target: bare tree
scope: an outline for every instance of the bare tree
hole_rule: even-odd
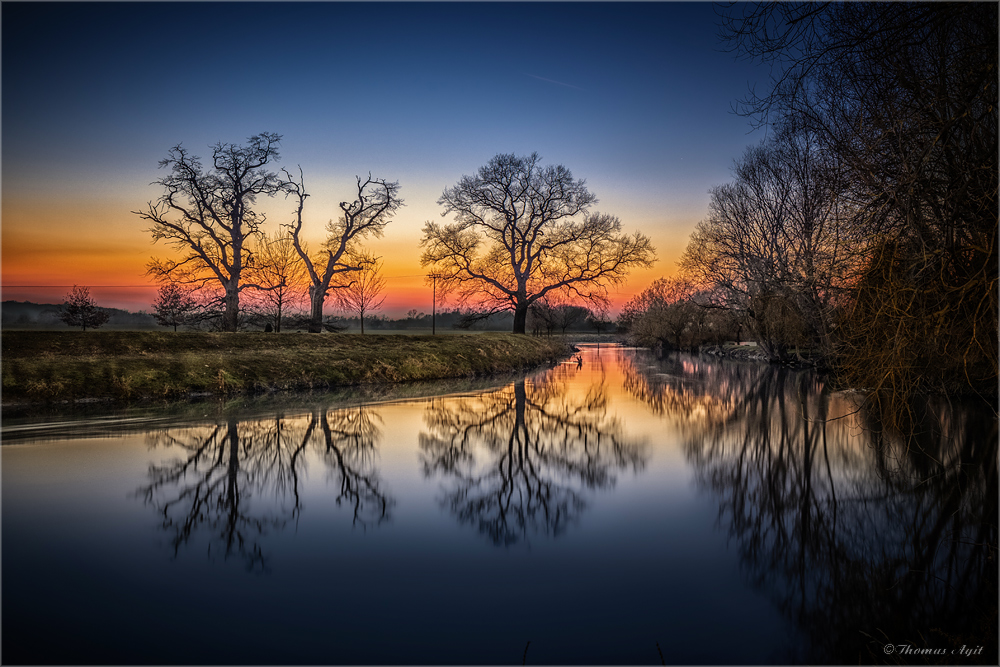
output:
[[[298,200],[295,221],[290,227],[294,246],[305,266],[309,276],[310,317],[307,331],[319,334],[323,329],[323,310],[324,302],[336,276],[361,270],[362,266],[351,261],[358,256],[357,242],[369,236],[379,238],[395,213],[404,203],[399,196],[399,183],[375,178],[370,173],[364,182],[357,176],[357,196],[352,202],[340,202],[341,214],[335,223],[332,219],[326,226],[327,236],[319,252],[312,258],[301,239],[305,199],[309,196],[304,185],[304,177],[300,168],[298,181],[287,171],[286,193],[292,195]]]
[[[522,158],[508,153],[495,156],[473,176],[464,176],[455,187],[445,190],[438,203],[444,207],[443,216],[454,212],[457,222],[445,226],[429,221],[424,226],[422,265],[432,265],[446,290],[456,293],[460,304],[468,303],[491,312],[513,311],[513,333],[524,333],[529,306],[547,295],[565,294],[599,306],[607,302],[608,286],[622,283],[632,267],[650,267],[656,257],[649,239],[640,233],[623,235],[618,217],[589,211],[597,199],[580,180],[574,180],[570,171],[561,165],[542,167],[537,153]]]
[[[735,164],[733,182],[712,188],[708,218],[698,225],[681,260],[682,271],[699,287],[713,289],[722,302],[716,304],[739,312],[769,355],[779,359],[790,345],[807,342],[829,353],[831,346],[829,337],[835,302],[852,279],[855,260],[864,243],[842,201],[844,186],[835,161],[817,145],[811,133],[787,130],[774,139],[749,148]]]
[[[336,297],[339,307],[346,311],[358,314],[361,324],[361,333],[364,334],[364,320],[366,315],[378,310],[382,305],[385,299],[383,293],[385,282],[381,274],[382,264],[381,259],[365,254],[352,254],[347,260],[358,267],[354,273],[341,272],[338,278],[343,283],[336,286]]]
[[[219,142],[212,147],[211,169],[204,170],[200,160],[178,144],[158,166],[171,169],[170,174],[156,181],[165,190],[159,199],[149,203],[146,210],[133,212],[150,223],[154,243],[162,240],[182,254],[181,259],[153,259],[148,265],[148,274],[159,280],[202,286],[214,284],[222,288],[223,313],[222,330],[237,331],[239,319],[240,294],[244,289],[261,287],[243,282],[243,273],[250,256],[249,239],[258,234],[266,216],[252,209],[259,196],[272,196],[283,188],[277,174],[266,170],[267,165],[277,160],[280,134],[264,133],[249,138],[245,146]]]
[[[363,406],[341,410],[313,409],[308,416],[289,417],[279,414],[269,418],[240,420],[232,417],[212,423],[163,429],[149,433],[149,445],[179,451],[179,458],[149,467],[149,481],[135,492],[148,505],[155,508],[161,519],[160,526],[168,535],[174,556],[197,535],[210,542],[208,553],[242,558],[248,570],[268,570],[263,540],[270,532],[280,530],[300,517],[305,502],[299,489],[311,456],[320,458],[336,491],[332,504],[352,511],[354,525],[378,525],[389,520],[394,501],[386,492],[378,472],[377,451],[381,434],[379,413]]]
[[[98,328],[107,322],[110,316],[107,312],[98,307],[95,300],[91,297],[89,288],[74,285],[72,289],[65,297],[59,319],[70,326],[81,326],[84,332],[88,327]]]
[[[448,484],[441,502],[464,524],[472,525],[499,547],[529,540],[535,534],[558,537],[583,514],[588,493],[614,486],[618,472],[643,470],[647,460],[644,442],[628,439],[618,418],[608,413],[608,392],[605,384],[595,384],[585,393],[566,392],[564,370],[556,369],[533,381],[520,380],[500,389],[471,396],[444,397],[432,400],[425,414],[426,429],[419,437],[421,461],[425,477],[439,476]]]
[[[200,310],[200,306],[187,290],[174,283],[166,283],[159,288],[156,301],[152,305],[154,310],[153,315],[159,325],[166,326],[172,326],[176,333],[178,326],[191,323],[196,317],[196,313]]]
[[[298,306],[308,283],[307,271],[294,245],[293,239],[287,234],[279,231],[274,233],[268,238],[262,239],[253,255],[253,261],[248,272],[253,282],[264,289],[253,294],[253,308],[271,325],[274,331],[280,333],[282,318],[288,313],[289,309]]]
[[[772,66],[774,84],[745,99],[741,110],[763,124],[775,118],[809,128],[841,164],[862,225],[877,242],[869,245],[863,278],[839,337],[841,363],[849,382],[862,386],[882,387],[903,395],[919,387],[983,388],[995,396],[998,363],[997,340],[998,302],[997,278],[998,14],[997,3],[830,3],[732,3],[723,15],[723,35],[736,53]]]

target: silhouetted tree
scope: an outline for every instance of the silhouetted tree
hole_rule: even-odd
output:
[[[697,225],[681,261],[682,273],[696,285],[711,289],[721,299],[719,304],[740,315],[769,356],[782,359],[787,348],[806,343],[831,354],[830,332],[834,322],[834,307],[854,276],[858,256],[868,244],[854,225],[849,206],[843,203],[846,189],[836,163],[809,132],[787,130],[767,142],[749,148],[734,166],[734,182],[712,188],[708,218]]]
[[[479,309],[492,312],[509,311],[514,313],[513,333],[524,333],[529,306],[548,295],[565,294],[596,305],[605,304],[609,286],[622,283],[632,267],[649,267],[656,258],[649,238],[641,234],[623,235],[618,217],[588,211],[598,199],[563,166],[541,167],[538,153],[523,157],[507,154],[497,155],[474,176],[463,176],[456,186],[445,190],[438,203],[444,207],[443,214],[456,213],[456,222],[445,226],[429,221],[424,226],[422,266],[432,265],[445,289],[457,295],[459,303],[476,305]]]
[[[200,306],[187,290],[174,283],[166,283],[159,288],[156,301],[152,304],[154,311],[153,315],[159,325],[166,326],[172,326],[175,332],[179,325],[189,324],[196,320]]]
[[[580,397],[566,392],[555,370],[547,377],[532,381],[521,380],[499,390],[468,397],[446,397],[433,400],[425,417],[429,432],[420,434],[421,455],[425,476],[440,474],[452,483],[443,501],[462,523],[470,523],[497,545],[511,545],[536,533],[559,536],[585,509],[585,492],[614,485],[616,471],[628,469],[639,470],[646,464],[642,444],[628,441],[618,420],[608,415],[606,388],[598,383]]]
[[[308,278],[306,269],[294,246],[293,239],[286,233],[276,232],[268,238],[261,239],[253,255],[253,261],[248,271],[251,281],[265,289],[253,293],[248,307],[269,324],[275,332],[281,333],[282,319],[290,310],[300,304],[303,295],[307,287]]]
[[[364,182],[357,176],[357,195],[353,201],[340,203],[341,214],[338,219],[327,224],[327,235],[319,252],[312,258],[301,238],[305,200],[309,195],[305,189],[301,167],[298,181],[287,171],[286,192],[298,200],[295,222],[290,226],[294,246],[305,266],[309,276],[310,316],[308,330],[312,333],[320,333],[323,329],[323,304],[336,276],[362,270],[363,266],[356,261],[365,256],[357,242],[369,236],[379,238],[395,213],[404,204],[399,195],[399,183],[375,178],[370,174]],[[339,284],[348,284],[350,280],[341,280]]]
[[[337,285],[336,297],[339,307],[343,310],[358,315],[361,325],[361,333],[364,334],[364,320],[366,315],[378,310],[382,305],[385,299],[383,293],[385,282],[381,274],[382,263],[380,258],[376,258],[365,254],[358,255],[352,254],[349,261],[358,267],[357,271],[350,273],[343,272],[337,278],[344,283]]]
[[[364,407],[341,410],[314,410],[307,418],[286,418],[280,414],[271,419],[241,420],[233,418],[202,426],[166,429],[150,434],[150,445],[177,448],[184,454],[176,461],[149,467],[149,483],[136,492],[161,515],[162,528],[169,534],[174,555],[197,534],[204,533],[211,546],[225,558],[239,556],[249,570],[267,570],[267,561],[259,540],[270,530],[278,530],[299,517],[303,507],[299,484],[305,465],[304,453],[311,450],[319,454],[336,481],[335,505],[347,504],[351,508],[354,524],[378,524],[388,519],[393,501],[383,492],[375,464],[377,443],[381,435],[378,414]]]
[[[244,271],[250,259],[249,240],[260,232],[265,216],[252,208],[260,195],[272,196],[284,187],[276,174],[265,169],[279,158],[277,150],[281,135],[265,133],[249,138],[246,146],[219,142],[213,146],[211,168],[204,171],[200,160],[178,144],[158,166],[171,169],[170,174],[155,182],[164,188],[163,195],[144,210],[133,212],[150,223],[154,242],[161,240],[184,255],[180,260],[151,260],[147,272],[157,280],[204,286],[213,284],[220,287],[223,308],[221,328],[225,331],[236,331],[239,323],[240,293],[245,289],[262,287],[244,282]]]
[[[998,257],[998,8],[996,3],[877,3],[859,2],[775,3],[732,3],[723,14],[723,33],[734,52],[772,66],[773,84],[746,98],[741,110],[761,123],[775,120],[808,129],[837,161],[857,211],[858,225],[873,240],[865,256],[864,277],[858,298],[850,303],[838,337],[843,375],[850,383],[895,392],[901,399],[921,388],[988,391],[995,396],[997,387]]]
[[[88,328],[98,328],[107,322],[110,316],[108,313],[98,307],[95,300],[91,297],[89,287],[74,286],[66,296],[60,314],[60,319],[70,326],[81,326],[84,332]]]

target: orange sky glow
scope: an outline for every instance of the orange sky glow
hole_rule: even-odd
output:
[[[157,194],[155,185],[135,192],[128,200],[120,195],[101,198],[84,198],[71,202],[29,200],[14,193],[3,198],[2,261],[3,300],[59,303],[72,285],[88,285],[99,304],[136,311],[149,310],[157,288],[145,275],[146,265],[152,257],[169,257],[174,253],[162,243],[153,244],[143,222],[129,211]],[[383,274],[386,280],[386,299],[380,313],[397,318],[412,309],[431,312],[431,289],[424,279],[427,271],[419,265],[421,228],[426,219],[441,219],[436,201],[440,193],[429,191],[410,193],[403,191],[407,204],[389,225],[383,238],[368,240],[367,246],[384,260]],[[645,224],[637,224],[621,215],[626,232],[641,231],[652,237],[659,258],[653,268],[633,272],[626,283],[612,294],[612,314],[656,278],[671,273],[685,242],[693,221],[680,221],[668,224],[653,213],[639,214]],[[325,222],[332,214],[336,193],[331,192],[311,203],[306,217],[311,243],[318,243]],[[289,218],[287,202],[277,199],[267,202],[269,233]],[[455,307],[446,302],[438,308]]]
[[[269,169],[303,170],[308,197],[305,215],[307,234],[317,244],[327,221],[338,216],[338,202],[354,200],[356,175],[399,181],[405,203],[380,239],[369,239],[367,248],[383,258],[387,294],[381,314],[397,318],[412,309],[428,312],[432,298],[420,263],[422,226],[429,220],[449,222],[437,202],[443,191],[502,153],[540,154],[543,166],[565,165],[600,201],[591,211],[619,216],[626,234],[639,231],[651,237],[659,261],[650,269],[636,271],[611,296],[613,317],[622,304],[657,278],[673,274],[691,232],[708,211],[709,188],[731,180],[732,159],[761,139],[731,107],[765,71],[720,49],[712,3],[522,3],[431,3],[405,3],[381,15],[377,34],[344,32],[340,26],[367,19],[375,6],[364,3],[244,3],[235,15],[216,3],[3,3],[1,298],[59,303],[73,285],[89,286],[100,305],[148,311],[156,289],[145,274],[149,259],[170,257],[170,247],[152,243],[147,224],[133,213],[161,195],[159,162],[179,143],[208,168],[213,144],[241,144],[264,131],[281,135],[280,156]],[[237,34],[268,26],[273,53],[250,66],[239,49],[220,52],[207,64],[202,48],[150,49],[151,39],[195,45],[214,45],[221,18]],[[269,236],[291,221],[293,202],[280,196],[257,201]],[[496,49],[499,36],[532,44],[532,49]]]

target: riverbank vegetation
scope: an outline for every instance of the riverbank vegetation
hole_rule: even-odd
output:
[[[740,339],[753,339],[772,361],[799,359],[805,354],[836,369],[845,384],[902,398],[923,390],[996,396],[998,360],[997,206],[998,170],[997,4],[778,3],[758,5],[732,4],[723,15],[723,33],[734,54],[772,65],[776,74],[772,88],[744,100],[739,110],[768,129],[768,139],[748,149],[734,164],[732,181],[712,189],[708,214],[692,235],[676,277],[656,282],[624,308],[619,323],[641,343],[676,349]]]
[[[448,308],[430,314],[413,308],[403,316],[393,317],[383,314],[365,314],[364,329],[369,332],[384,333],[452,333],[488,331],[510,332],[514,315],[508,312],[492,313],[470,309]],[[158,301],[162,308],[152,314],[98,306],[98,310],[110,316],[102,330],[137,331],[164,331],[163,327],[184,331],[219,331],[218,318],[202,309],[199,303],[189,309],[190,301],[171,284],[161,289]],[[576,332],[607,332],[615,327],[604,315],[585,308],[548,299],[536,302],[529,311],[528,326],[531,333],[549,335]],[[287,300],[281,311],[269,309],[257,301],[249,300],[239,318],[240,331],[303,332],[307,330],[310,316],[308,311],[301,309],[299,300]],[[36,331],[68,331],[73,329],[61,317],[65,307],[58,304],[4,301],[0,305],[3,331],[31,330]],[[336,332],[359,332],[363,325],[357,314],[343,313],[326,315],[323,322],[326,330]]]
[[[2,339],[3,404],[94,398],[128,400],[184,398],[196,393],[227,395],[281,390],[324,389],[340,386],[482,376],[515,371],[557,361],[571,352],[563,340],[492,333],[443,336],[321,335],[197,332],[4,332]]]

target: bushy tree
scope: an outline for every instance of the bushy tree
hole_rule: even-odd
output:
[[[692,349],[702,345],[720,343],[726,340],[738,339],[740,332],[736,317],[732,311],[713,304],[717,300],[709,293],[699,291],[687,280],[680,276],[660,278],[624,305],[618,320],[619,328],[626,330],[636,344],[664,350]]]
[[[84,332],[88,328],[98,328],[107,322],[110,316],[107,312],[98,307],[95,300],[90,296],[90,291],[88,287],[74,285],[70,292],[65,296],[60,315],[60,319],[69,326],[81,326]]]

